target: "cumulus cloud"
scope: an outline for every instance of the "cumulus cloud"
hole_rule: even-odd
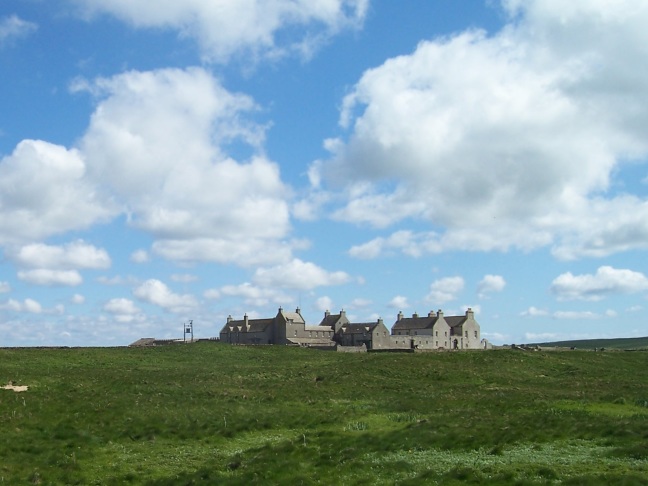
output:
[[[227,92],[210,73],[200,67],[139,72],[133,71],[110,78],[96,80],[90,84],[76,83],[77,89],[88,89],[98,97],[99,102],[87,131],[79,145],[88,161],[88,175],[111,191],[128,210],[131,225],[148,232],[156,238],[152,251],[163,257],[184,262],[203,261],[245,264],[276,263],[290,258],[291,247],[280,240],[290,231],[288,203],[290,192],[281,180],[278,166],[261,155],[254,155],[242,162],[235,161],[224,152],[223,146],[235,141],[247,145],[256,153],[261,153],[265,127],[246,120],[246,115],[258,109],[253,100],[245,95]],[[141,261],[144,254],[136,254]]]
[[[55,246],[39,243],[26,245],[19,248],[14,252],[9,252],[9,256],[13,262],[22,267],[33,268],[62,269],[104,269],[109,268],[111,264],[111,260],[106,250],[97,248],[94,246],[86,243],[82,240],[78,240],[62,246]]]
[[[86,164],[80,152],[46,142],[35,140],[24,140],[18,144],[13,153],[0,160],[0,244],[17,244],[27,241],[37,241],[50,236],[88,227],[95,223],[107,221],[116,214],[116,208],[110,201],[101,196],[96,186],[86,178]]]
[[[53,286],[79,286],[84,280],[77,270],[62,270],[40,269],[34,269],[30,270],[19,271],[17,275],[20,280],[36,285]]]
[[[133,301],[125,298],[114,298],[105,303],[102,310],[113,315],[116,321],[121,322],[131,322],[136,319],[141,312],[134,303]]]
[[[402,296],[398,295],[391,299],[391,300],[388,304],[389,307],[396,309],[406,309],[410,307],[407,297]]]
[[[4,303],[0,303],[0,310],[3,310],[21,313],[26,313],[39,314],[43,312],[43,309],[40,303],[32,299],[28,298],[21,302],[14,299],[10,299]]]
[[[522,317],[541,317],[549,315],[549,313],[547,310],[536,308],[535,306],[531,306],[526,310],[520,313],[521,318]]]
[[[430,285],[430,291],[426,297],[426,300],[431,303],[441,305],[447,302],[452,301],[457,299],[459,293],[463,290],[465,282],[463,278],[459,276],[448,277],[437,280]]]
[[[267,305],[269,303],[281,304],[287,302],[292,301],[292,298],[286,294],[276,289],[256,286],[250,283],[244,283],[239,285],[227,285],[217,289],[210,289],[204,292],[204,297],[212,299],[219,299],[226,296],[242,298],[246,305],[256,306],[258,307]]]
[[[85,302],[85,298],[83,295],[79,294],[74,294],[71,299],[71,302],[78,305],[81,304],[83,304]]]
[[[130,259],[132,262],[140,264],[149,262],[150,258],[149,254],[146,250],[140,249],[135,251],[130,255]]]
[[[485,275],[483,279],[479,283],[477,289],[479,299],[487,298],[490,294],[500,292],[504,289],[506,285],[506,281],[502,276],[496,275]]]
[[[170,28],[178,31],[182,37],[191,37],[199,43],[204,57],[209,60],[223,62],[235,53],[245,53],[252,58],[268,57],[275,58],[294,52],[307,57],[326,39],[344,29],[361,27],[370,0],[333,0],[323,1],[301,0],[275,0],[270,2],[263,0],[230,1],[226,0],[200,0],[188,2],[166,2],[158,4],[153,8],[144,0],[131,0],[126,2],[119,0],[74,0],[88,16],[104,13],[110,14],[136,27],[153,28]]]
[[[611,295],[636,293],[648,290],[648,278],[642,273],[626,269],[618,269],[608,266],[602,266],[597,269],[596,274],[574,275],[570,272],[559,275],[552,283],[551,292],[560,300],[575,300],[596,301],[601,300]]]
[[[370,259],[392,250],[415,255],[455,249],[503,252],[512,247],[528,250],[550,245],[557,258],[569,259],[648,247],[648,202],[641,196],[613,194],[611,180],[628,159],[642,160],[648,153],[644,129],[648,121],[648,104],[638,101],[648,99],[648,75],[635,70],[648,61],[648,54],[643,47],[648,41],[648,5],[638,2],[603,3],[577,0],[565,6],[550,0],[534,0],[529,2],[507,1],[503,3],[511,23],[492,37],[476,29],[420,43],[412,54],[396,57],[365,73],[343,101],[340,123],[349,130],[348,137],[326,141],[332,157],[312,165],[314,188],[342,186],[346,204],[333,210],[335,219],[384,227],[409,218],[423,219],[441,229],[437,233],[397,234],[352,248],[351,255]]]
[[[318,298],[317,298],[315,302],[315,308],[321,312],[330,311],[333,307],[333,300],[328,296],[322,296]]]
[[[11,291],[11,287],[9,283],[4,281],[0,281],[0,293],[7,293]]]
[[[350,276],[346,272],[340,271],[330,272],[325,270],[311,262],[304,262],[298,259],[294,259],[290,262],[272,267],[260,268],[256,270],[253,279],[255,283],[264,287],[304,290],[309,290],[317,287],[324,286],[340,285],[346,283],[350,280]]]
[[[156,279],[149,279],[133,290],[133,295],[140,300],[160,307],[174,313],[180,313],[189,311],[195,308],[198,304],[195,298],[189,294],[177,294],[171,291],[166,284]]]
[[[24,20],[15,15],[11,15],[0,18],[0,47],[1,47],[12,40],[27,36],[36,31],[38,27],[35,23]]]

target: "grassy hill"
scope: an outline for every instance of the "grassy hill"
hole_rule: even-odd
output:
[[[604,339],[576,340],[541,343],[533,343],[540,346],[544,346],[569,347],[569,348],[574,347],[578,349],[599,349],[603,348],[608,349],[637,350],[648,350],[648,337],[640,337],[636,338],[626,338]]]
[[[648,353],[523,352],[515,350],[406,354],[348,354],[283,347],[237,347],[213,342],[153,348],[0,349],[0,379],[31,387],[23,394],[0,389],[0,479],[7,484],[140,484],[159,485],[206,484],[460,484],[554,484],[648,484]]]

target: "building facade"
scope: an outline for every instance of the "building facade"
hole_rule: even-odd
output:
[[[367,323],[351,323],[342,309],[338,315],[326,311],[320,324],[312,327],[306,324],[299,308],[292,312],[285,311],[280,307],[275,317],[262,319],[249,319],[247,313],[242,320],[234,320],[230,315],[221,331],[219,337],[222,342],[234,344],[261,344],[294,345],[313,347],[364,347],[368,350],[398,350],[409,349],[432,350],[452,350],[483,349],[485,346],[481,339],[480,327],[475,319],[473,310],[469,308],[463,316],[445,316],[442,310],[431,312],[424,316],[414,314],[410,317],[406,317],[400,312],[390,332],[381,319]]]

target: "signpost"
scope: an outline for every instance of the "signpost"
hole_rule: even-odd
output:
[[[187,341],[187,337],[189,334],[190,338],[189,342],[193,342],[194,337],[193,336],[193,320],[189,320],[189,322],[188,323],[183,325],[183,330],[184,340],[185,344]]]

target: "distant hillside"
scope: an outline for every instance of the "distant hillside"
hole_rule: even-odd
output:
[[[640,337],[636,338],[597,339],[585,340],[578,340],[536,343],[531,344],[533,345],[552,347],[574,347],[578,349],[592,349],[596,348],[617,349],[640,350],[648,350],[648,337]]]

